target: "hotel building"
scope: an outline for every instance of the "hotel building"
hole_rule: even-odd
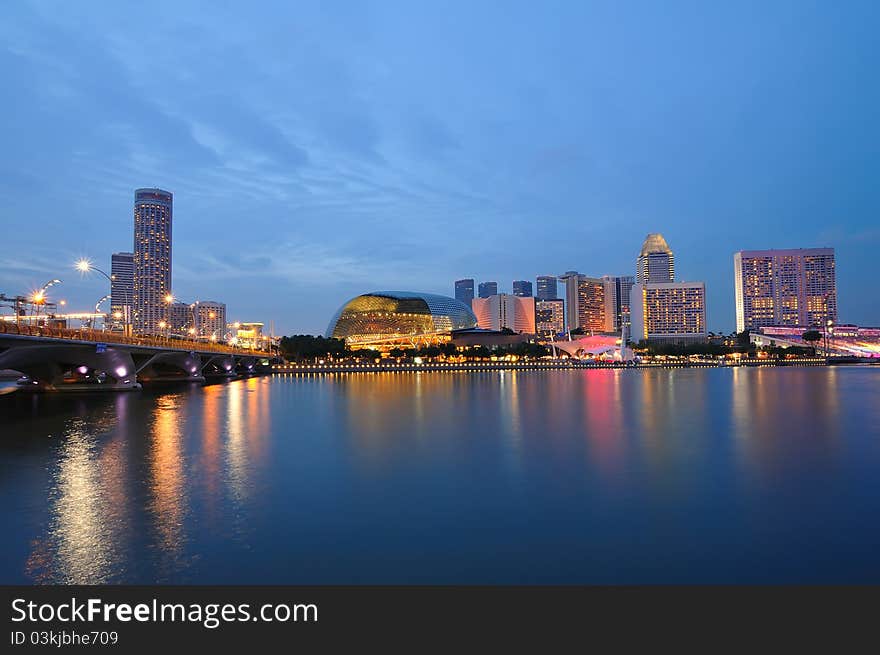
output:
[[[569,271],[559,278],[565,283],[566,327],[569,331],[579,329],[585,332],[601,332],[606,330],[605,282],[601,279],[586,276],[573,271]]]
[[[535,320],[536,334],[546,338],[550,338],[563,333],[565,329],[564,304],[563,299],[535,299]]]
[[[734,274],[737,332],[768,326],[796,326],[805,328],[826,325],[828,320],[837,323],[837,307],[834,248],[811,248],[813,249],[757,250],[740,251],[734,254]]]
[[[630,294],[635,281],[632,276],[606,276],[601,277],[604,283],[605,307],[605,316],[606,332],[620,332],[624,325],[630,326]]]
[[[165,299],[171,292],[172,218],[172,193],[156,188],[144,188],[135,190],[134,217],[133,296],[134,332],[141,334],[157,333],[161,330],[160,323],[169,321],[168,304]]]
[[[706,341],[708,336],[706,325],[706,303],[705,282],[667,282],[663,283],[635,284],[631,289],[631,340],[637,343],[642,340],[664,343],[686,343]]]
[[[198,336],[216,340],[218,341],[223,340],[226,333],[226,304],[214,301],[197,301],[193,306],[192,310],[195,317],[195,325]]]

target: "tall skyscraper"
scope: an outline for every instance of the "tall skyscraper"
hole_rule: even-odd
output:
[[[535,300],[530,297],[520,297],[507,294],[497,294],[486,298],[478,298],[473,301],[473,310],[480,328],[495,330],[506,328],[518,333],[534,334],[536,330],[535,319]]]
[[[520,297],[532,297],[533,293],[533,289],[531,281],[525,280],[515,280],[512,284],[513,295]]]
[[[479,283],[478,288],[478,292],[479,298],[487,298],[491,296],[498,295],[498,287],[497,282],[491,281],[489,282],[483,282]]]
[[[655,233],[647,235],[637,260],[637,268],[636,281],[640,284],[674,282],[674,256],[662,234]]]
[[[586,276],[573,271],[569,271],[559,278],[565,283],[566,329],[570,331],[579,329],[585,332],[601,332],[606,330],[605,282],[601,279]]]
[[[463,279],[455,281],[455,299],[470,307],[474,296],[474,279],[470,278]]]
[[[707,337],[705,284],[701,282],[668,282],[662,283],[635,284],[631,289],[631,340],[637,343],[642,340],[666,343],[681,343],[705,341]]]
[[[536,298],[539,300],[552,300],[557,299],[557,285],[558,281],[556,276],[546,276],[538,276],[536,280]]]
[[[132,323],[134,281],[134,253],[120,252],[111,254],[111,304],[110,313],[112,330],[121,331]]]
[[[825,326],[829,320],[837,323],[837,310],[835,256],[833,248],[813,248],[809,249],[766,250],[741,251],[734,254],[735,293],[737,332],[768,326]]]
[[[134,267],[133,282],[134,328],[136,333],[147,334],[160,332],[159,322],[168,322],[169,310],[166,298],[171,292],[172,232],[172,193],[156,188],[143,188],[135,190],[134,217]]]
[[[536,333],[541,336],[547,338],[554,337],[564,332],[564,303],[563,299],[546,299],[544,300],[535,298],[535,313]]]
[[[218,341],[222,341],[226,333],[226,304],[214,301],[197,301],[192,308],[195,316],[197,336],[203,337]]]
[[[606,276],[601,277],[605,285],[606,331],[620,332],[624,325],[630,325],[630,293],[635,282],[632,276]]]

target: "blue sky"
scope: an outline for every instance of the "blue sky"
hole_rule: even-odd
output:
[[[177,298],[224,300],[230,319],[274,321],[276,333],[322,332],[336,307],[352,295],[381,288],[451,293],[454,279],[496,280],[509,292],[511,280],[575,269],[587,274],[631,274],[645,233],[662,231],[676,254],[677,277],[707,282],[710,330],[734,328],[732,253],[743,248],[832,246],[837,248],[840,319],[880,325],[875,263],[880,246],[878,175],[880,149],[877,27],[880,4],[871,2],[502,2],[150,3],[7,2],[2,9],[0,57],[2,148],[0,152],[0,292],[21,294],[55,276],[64,280],[55,295],[84,310],[106,292],[101,277],[82,278],[70,265],[82,255],[109,269],[110,252],[131,249],[133,188],[158,185],[175,193],[173,285]]]

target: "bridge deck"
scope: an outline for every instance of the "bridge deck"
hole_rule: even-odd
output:
[[[46,342],[79,343],[85,345],[93,345],[100,343],[122,346],[127,350],[155,350],[193,352],[201,354],[225,354],[239,356],[264,357],[275,357],[274,353],[268,351],[237,348],[209,342],[164,337],[136,336],[129,337],[116,333],[85,328],[75,329],[19,325],[10,322],[0,321],[0,338],[6,336],[29,341]]]

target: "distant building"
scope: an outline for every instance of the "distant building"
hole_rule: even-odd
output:
[[[455,299],[469,307],[474,297],[474,279],[469,278],[455,281],[454,294]]]
[[[263,330],[264,324],[260,322],[241,322],[227,325],[227,330],[234,335],[234,344],[242,348],[251,349],[263,349],[267,342],[268,338],[263,336]]]
[[[497,282],[491,281],[489,282],[481,282],[478,286],[478,292],[479,298],[487,298],[498,294],[498,287]]]
[[[134,332],[141,334],[150,334],[160,331],[160,323],[169,320],[166,298],[171,292],[172,232],[172,193],[156,188],[143,188],[135,190],[134,220],[133,286]]]
[[[637,259],[637,269],[636,280],[639,284],[674,282],[674,255],[662,234],[656,233],[647,235]]]
[[[636,343],[642,340],[663,343],[678,343],[703,342],[707,341],[705,284],[701,282],[668,282],[664,283],[637,284],[632,287],[631,296],[631,340]]]
[[[195,334],[189,332],[190,328],[194,328],[194,310],[189,304],[181,302],[173,302],[168,307],[168,328],[172,334],[187,335]]]
[[[535,297],[539,300],[555,300],[558,296],[557,287],[558,281],[556,276],[538,276],[536,282],[536,292]]]
[[[513,295],[520,297],[532,297],[533,293],[533,289],[531,281],[523,280],[515,280],[512,284]]]
[[[127,325],[131,325],[132,320],[134,285],[134,253],[126,252],[120,252],[111,254],[111,302],[110,309],[111,329],[115,331],[123,331]]]
[[[605,316],[606,332],[620,332],[624,325],[630,326],[630,294],[635,281],[632,276],[603,276],[602,279],[605,285]]]
[[[226,304],[214,301],[197,301],[192,307],[194,314],[196,331],[198,336],[218,341],[222,341],[226,334]]]
[[[498,294],[485,298],[476,298],[472,304],[474,313],[477,319],[478,327],[488,330],[500,330],[507,328],[518,333],[536,334],[535,317],[535,302],[533,298],[527,297],[520,297],[507,294]]]
[[[561,334],[565,331],[564,312],[564,303],[563,299],[547,299],[545,300],[535,299],[535,314],[536,334],[543,337],[548,338]]]
[[[741,251],[734,254],[735,295],[737,332],[768,326],[824,326],[828,321],[837,322],[837,308],[835,258],[834,248],[814,248],[810,249],[766,250]]]
[[[559,278],[565,283],[566,327],[568,331],[579,329],[585,332],[601,332],[606,330],[605,282],[601,279],[582,275],[574,271],[569,271]]]

